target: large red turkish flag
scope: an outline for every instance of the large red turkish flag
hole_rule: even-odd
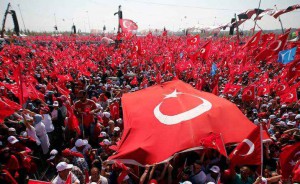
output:
[[[0,123],[2,123],[6,117],[10,116],[12,114],[16,111],[22,108],[20,105],[4,97],[1,97],[0,100]]]
[[[120,19],[120,25],[122,29],[123,32],[130,32],[138,29],[138,27],[136,23],[131,20],[127,19]]]
[[[287,146],[282,150],[282,151],[279,157],[279,161],[281,169],[281,173],[283,177],[283,179],[289,179],[290,174],[291,175],[293,168],[296,164],[297,160],[299,159],[300,153],[300,142],[297,143],[293,145]]]
[[[229,157],[233,165],[239,164],[242,165],[246,164],[253,165],[260,165],[261,163],[261,157],[262,159],[261,150],[262,149],[261,145],[260,126],[257,126],[247,137],[247,138],[242,141],[233,151],[230,155]]]
[[[122,98],[122,103],[124,118],[124,131],[116,154],[108,158],[111,160],[120,160],[125,163],[140,164],[144,165],[149,164],[158,163],[166,161],[176,153],[190,149],[197,149],[201,148],[201,140],[208,137],[212,133],[221,134],[225,144],[230,143],[241,142],[256,126],[246,118],[236,105],[224,99],[209,93],[198,91],[191,86],[179,80],[174,80],[163,84],[154,86],[132,93],[125,94]]]

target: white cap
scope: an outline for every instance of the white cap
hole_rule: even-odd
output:
[[[273,114],[268,117],[271,119],[275,119],[276,117],[276,115],[273,115]]]
[[[16,131],[14,127],[13,129],[12,127],[7,130],[10,132],[15,132]]]
[[[114,131],[118,131],[116,132],[120,131],[120,127],[116,127],[115,126]]]
[[[103,131],[101,132],[100,133],[99,137],[106,137],[107,135],[107,133]]]
[[[215,173],[220,173],[220,168],[219,167],[214,165],[214,166],[211,167],[210,170],[211,171]]]
[[[65,162],[61,162],[57,164],[56,168],[58,172],[68,169],[74,168],[73,167],[73,165],[72,164],[68,164]]]
[[[300,119],[300,114],[298,114],[295,116],[295,120]]]
[[[50,158],[49,159],[51,160],[55,158],[55,157],[58,153],[59,152],[55,149],[54,149],[52,150],[51,150],[50,154]]]
[[[294,121],[288,121],[287,124],[289,126],[295,126],[296,124],[296,122]]]
[[[267,123],[267,119],[262,119],[261,121],[265,123]]]
[[[103,112],[103,114],[106,118],[110,118],[110,113],[108,112]]]
[[[189,181],[185,181],[181,184],[191,184],[193,183]],[[208,183],[212,183],[214,182],[210,182]]]
[[[121,118],[120,118],[115,121],[119,124],[122,124],[123,122]],[[300,116],[300,115],[299,114],[299,116]]]
[[[58,107],[59,105],[58,101],[54,101],[53,104],[54,107]]]
[[[104,139],[100,144],[101,145],[111,145],[111,143],[108,139]]]
[[[9,136],[8,139],[7,139],[10,144],[14,144],[20,141],[14,136]]]
[[[84,146],[88,144],[88,141],[87,140],[77,139],[75,143],[75,146],[78,147]]]

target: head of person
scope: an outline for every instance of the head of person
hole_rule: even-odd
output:
[[[66,180],[68,176],[69,173],[73,167],[73,165],[72,164],[68,164],[65,162],[61,162],[57,164],[56,168],[58,173],[61,179],[62,178],[64,180]]]
[[[194,169],[194,173],[197,173],[201,171],[201,167],[202,165],[200,160],[196,160],[193,165]]]
[[[33,116],[33,120],[34,124],[35,125],[41,122],[43,118],[40,114],[36,114]]]
[[[14,127],[13,129],[12,127],[8,129],[8,135],[11,136],[15,136],[16,135],[16,131]]]
[[[82,150],[83,152],[84,147],[88,144],[87,140],[79,139],[77,139],[75,143],[75,146],[77,150],[81,152]]]
[[[91,182],[98,182],[100,177],[100,173],[98,168],[97,167],[93,167],[91,170]]]
[[[250,174],[250,169],[248,167],[244,166],[240,168],[241,177],[243,180],[247,180]]]
[[[210,173],[213,178],[217,179],[217,177],[218,177],[220,172],[220,168],[219,167],[214,165],[214,167],[213,165],[210,169]]]
[[[84,90],[80,90],[78,94],[78,99],[82,102],[86,102],[87,98],[87,92]]]
[[[59,102],[58,101],[54,101],[53,103],[53,107],[54,109],[58,109],[59,107]]]
[[[184,181],[189,179],[189,178],[191,174],[191,170],[189,168],[185,168],[182,173],[182,178]]]

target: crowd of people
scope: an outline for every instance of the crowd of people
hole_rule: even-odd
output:
[[[0,183],[25,183],[30,179],[46,181],[56,184],[68,183],[68,178],[73,183],[141,183],[193,183],[197,184],[226,183],[243,184],[300,182],[298,155],[294,157],[291,175],[286,177],[282,175],[283,170],[279,165],[279,157],[282,149],[287,146],[296,144],[300,139],[300,104],[298,100],[300,96],[299,69],[300,58],[298,53],[294,61],[287,65],[277,62],[278,53],[271,53],[265,58],[258,60],[256,56],[280,36],[272,33],[264,34],[258,42],[245,48],[240,42],[247,42],[251,36],[244,36],[238,43],[237,38],[223,37],[203,38],[195,42],[190,39],[199,38],[192,35],[184,36],[165,35],[154,36],[150,33],[144,37],[129,34],[109,35],[115,42],[108,42],[97,37],[64,36],[56,37],[45,36],[14,38],[0,49],[0,99],[21,104],[22,107],[11,114],[7,114],[0,123]],[[156,84],[179,79],[185,81],[199,90],[211,92],[236,104],[245,115],[255,124],[262,124],[269,134],[271,141],[264,143],[264,151],[263,176],[258,175],[260,166],[246,165],[238,165],[234,168],[230,168],[230,161],[214,149],[203,149],[179,154],[167,163],[142,166],[125,165],[119,161],[112,163],[107,160],[116,150],[124,128],[121,99],[123,94],[137,91]],[[255,94],[253,99],[245,99],[243,89],[255,85]],[[289,100],[283,96],[293,90],[298,98]],[[298,42],[286,42],[284,49],[300,46]],[[235,145],[226,145],[228,155],[233,149]],[[212,73],[212,65],[216,66]],[[239,86],[239,90],[231,90]],[[209,53],[207,45],[210,44]]]

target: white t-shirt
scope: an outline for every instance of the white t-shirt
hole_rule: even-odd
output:
[[[30,137],[34,140],[35,140],[37,145],[40,145],[41,143],[38,137],[37,136],[35,128],[33,126],[29,125],[30,127],[30,129],[26,128],[26,130],[28,137]]]
[[[98,181],[96,182],[99,183],[104,184],[108,184],[108,182],[107,178],[100,175],[100,177]],[[89,178],[90,182],[91,180],[91,175]]]
[[[58,116],[58,112],[55,108],[51,113],[52,119],[56,120]]]
[[[51,183],[54,184],[65,184],[66,181],[62,180],[58,174]],[[79,179],[71,172],[72,179],[72,183],[76,182],[79,183],[80,183]]]
[[[54,125],[53,127],[51,116],[48,114],[42,114],[43,118],[42,122],[44,123],[46,131],[48,132],[52,132],[54,129]]]

